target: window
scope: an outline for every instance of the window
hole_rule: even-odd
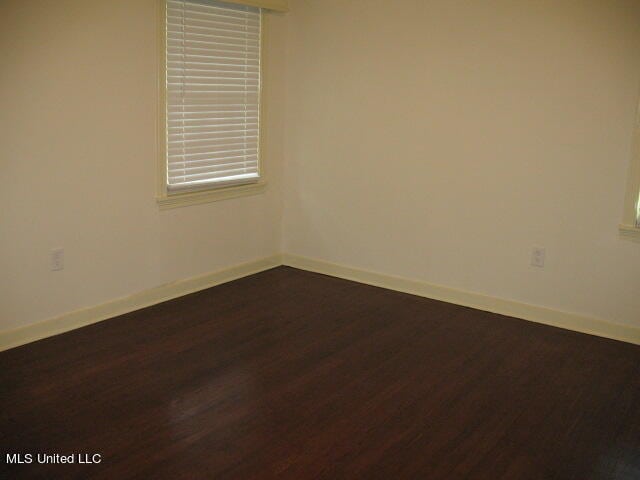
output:
[[[262,9],[249,5],[209,0],[164,0],[163,25],[163,75],[161,79],[162,138],[163,165],[160,203],[171,203],[171,197],[201,197],[212,190],[228,192],[239,190],[231,187],[243,186],[247,192],[261,185],[260,141]]]
[[[625,208],[623,222],[621,226],[621,233],[640,237],[640,107],[638,113],[638,118],[636,119],[634,149],[630,169],[625,204]]]

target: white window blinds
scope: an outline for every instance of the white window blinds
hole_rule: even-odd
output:
[[[256,181],[259,177],[259,155],[261,12],[259,8],[210,0],[167,0],[166,22],[167,164],[167,182],[169,191],[204,188]]]

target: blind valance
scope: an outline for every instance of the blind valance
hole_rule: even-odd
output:
[[[288,0],[224,0],[230,3],[245,5],[276,11],[279,11],[283,12],[288,11]]]

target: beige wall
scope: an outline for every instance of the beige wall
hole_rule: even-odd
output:
[[[640,325],[640,244],[618,237],[640,81],[640,3],[636,0],[467,0],[293,0],[289,21],[284,236],[284,251],[324,260],[623,323]],[[543,271],[529,266],[532,246],[547,247],[547,266]]]
[[[640,244],[618,237],[640,74],[640,3],[636,0],[457,1],[447,0],[291,0],[292,13],[269,17],[266,158],[270,187],[267,194],[161,212],[155,203],[156,35],[154,0],[3,0],[0,5],[0,212],[0,332],[161,285],[283,251],[628,324],[640,325]],[[547,268],[540,270],[529,267],[530,250],[535,244],[547,247]],[[49,252],[58,246],[66,249],[66,269],[58,273],[49,271]]]
[[[267,76],[268,127],[265,157],[270,184],[267,194],[161,212],[155,203],[156,39],[156,0],[1,0],[0,9],[0,233],[0,332],[164,284],[277,253],[280,249],[280,236],[284,34],[284,16],[270,18],[269,52],[270,66]],[[49,253],[55,247],[65,247],[67,268],[61,272],[49,271]]]

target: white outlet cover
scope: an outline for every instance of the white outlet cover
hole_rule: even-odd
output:
[[[546,249],[542,247],[534,247],[532,251],[531,262],[531,266],[539,268],[544,268],[546,259]]]
[[[64,269],[64,249],[55,249],[51,251],[50,263],[50,267],[52,271],[59,271]]]

